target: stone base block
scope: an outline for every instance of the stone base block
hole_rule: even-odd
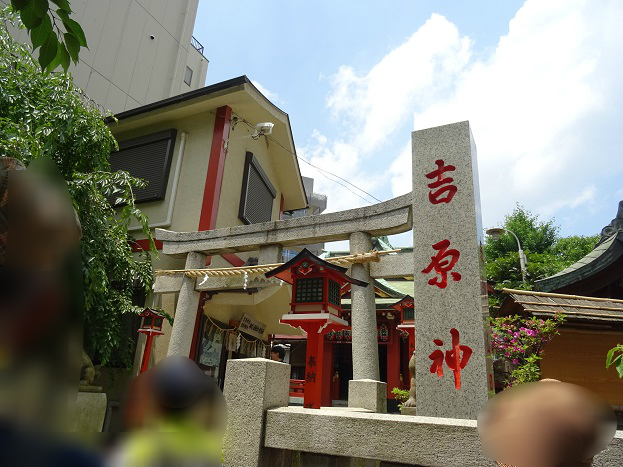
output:
[[[349,380],[349,387],[348,406],[366,409],[370,410],[376,413],[387,413],[387,401],[386,397],[387,385],[383,382],[365,379],[359,380]]]
[[[105,393],[78,392],[78,397],[71,426],[71,431],[76,432],[101,432],[102,430],[107,408],[107,397]]]
[[[408,407],[402,406],[400,410],[402,415],[405,415],[416,416],[416,407]]]
[[[224,391],[228,412],[227,429],[223,444],[226,467],[247,467],[278,466],[288,459],[278,457],[281,453],[263,448],[265,409],[277,407],[288,407],[291,366],[262,358],[232,359],[227,361]]]

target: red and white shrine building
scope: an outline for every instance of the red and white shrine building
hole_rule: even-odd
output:
[[[375,294],[380,377],[382,381],[387,383],[388,410],[396,410],[397,402],[392,390],[395,386],[408,391],[411,377],[408,368],[409,361],[415,348],[414,328],[413,287],[413,278],[407,276],[403,278],[381,279],[374,279],[372,284]],[[323,364],[329,368],[323,369],[329,377],[321,391],[328,395],[324,399],[334,406],[347,406],[349,381],[353,379],[350,283],[341,289],[341,318],[349,324],[341,330],[330,330],[324,336],[324,353]],[[307,332],[302,335],[290,334],[279,334],[274,336],[273,343],[285,345],[287,350],[286,360],[291,366],[291,382],[290,403],[303,405],[303,397],[306,378]],[[322,258],[332,258],[346,255],[348,252],[327,252]],[[374,246],[378,248],[391,247],[375,240]],[[405,252],[412,249],[406,247]]]

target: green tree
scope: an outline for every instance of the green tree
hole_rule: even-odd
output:
[[[515,233],[519,239],[527,258],[527,279],[524,284],[522,277],[517,242],[511,234],[504,234],[498,239],[488,236],[484,247],[487,278],[496,283],[496,289],[508,288],[532,290],[536,281],[557,273],[582,258],[591,251],[599,239],[599,235],[591,236],[572,236],[563,238],[559,237],[559,227],[555,225],[554,220],[544,221],[521,206],[517,205],[513,212],[505,217],[502,227]],[[504,297],[500,294],[491,294],[489,302],[491,311],[495,310],[500,304]]]
[[[132,305],[135,282],[149,292],[152,284],[151,258],[149,253],[133,256],[129,242],[128,227],[131,220],[136,218],[143,228],[143,232],[150,240],[152,253],[156,252],[146,218],[135,205],[132,188],[145,186],[145,182],[131,177],[125,172],[110,172],[109,154],[118,147],[100,112],[73,83],[70,75],[62,73],[49,73],[41,70],[26,47],[11,38],[7,29],[7,21],[18,21],[15,14],[6,9],[0,13],[0,69],[5,70],[0,75],[0,156],[10,156],[21,160],[26,166],[35,158],[46,156],[55,161],[67,182],[72,199],[82,225],[83,235],[81,242],[85,303],[85,349],[95,360],[107,365],[118,350],[127,364],[130,360],[130,349],[123,328],[124,315],[141,311]],[[111,196],[124,207],[115,212],[108,200]]]
[[[21,27],[25,28],[30,36],[33,52],[39,49],[38,60],[42,70],[52,71],[60,65],[66,73],[71,62],[77,63],[81,48],[88,48],[85,35],[80,24],[70,17],[72,11],[68,0],[11,0],[11,8],[21,17]]]

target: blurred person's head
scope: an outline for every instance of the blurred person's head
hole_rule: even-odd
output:
[[[490,400],[481,411],[478,418],[478,429],[482,444],[483,453],[489,458],[498,462],[519,467],[551,467],[586,461],[603,450],[611,442],[616,430],[616,419],[612,410],[608,404],[593,393],[584,388],[555,380],[548,379],[535,383],[524,384],[507,389]]]
[[[156,428],[160,420],[167,420],[177,422],[190,422],[194,425],[206,430],[224,432],[226,419],[226,405],[224,397],[220,389],[212,378],[204,373],[190,358],[174,355],[161,360],[157,365],[137,377],[134,381],[134,390],[128,401],[130,427]],[[140,402],[139,407],[135,406],[133,402]],[[146,399],[147,393],[150,397]]]
[[[284,346],[279,344],[277,344],[272,347],[271,352],[271,360],[279,362],[283,362],[285,358],[286,351]]]

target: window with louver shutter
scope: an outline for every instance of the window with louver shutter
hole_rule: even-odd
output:
[[[111,171],[123,170],[129,172],[132,176],[146,180],[148,184],[145,188],[133,190],[136,203],[164,200],[168,181],[177,131],[175,128],[119,143],[119,151],[112,153],[110,157]],[[114,195],[109,201],[114,204]]]
[[[265,173],[252,153],[247,152],[246,157],[239,213],[239,218],[247,224],[252,224],[264,222],[272,221],[273,203],[276,196],[276,191]]]

